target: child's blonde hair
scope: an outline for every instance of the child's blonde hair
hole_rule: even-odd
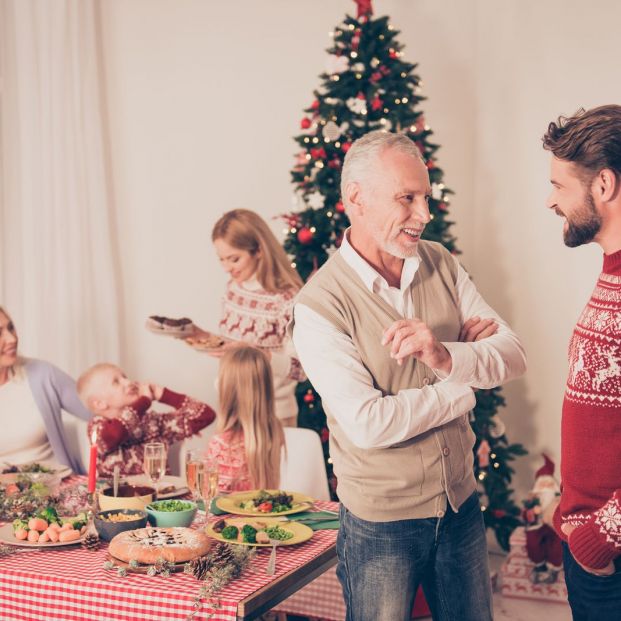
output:
[[[297,291],[302,287],[303,283],[299,275],[291,265],[290,260],[265,221],[257,213],[244,209],[235,209],[224,214],[215,224],[212,231],[212,242],[221,239],[234,248],[246,251],[253,255],[259,252],[258,265],[256,275],[258,281],[266,291],[273,293],[289,290]]]
[[[280,481],[280,471],[281,455],[284,445],[284,434],[282,426],[275,414],[273,379],[270,364],[265,354],[257,348],[248,346],[240,346],[227,351],[220,360],[218,384],[220,406],[218,416],[218,426],[220,431],[229,431],[235,434],[243,433],[247,465],[252,484],[257,488],[278,489]]]
[[[114,364],[105,362],[106,363],[98,363],[90,367],[79,376],[76,383],[76,390],[80,399],[88,410],[94,414],[92,401],[93,397],[100,397],[96,395],[93,387],[97,378],[101,372],[110,369],[114,369],[118,368]]]

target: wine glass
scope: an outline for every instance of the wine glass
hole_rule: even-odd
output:
[[[158,487],[157,485],[164,475],[166,470],[167,454],[167,450],[165,444],[158,442],[153,442],[145,444],[144,451],[144,471],[154,487],[157,495]]]
[[[205,509],[205,521],[207,525],[209,521],[210,510],[213,499],[217,496],[218,486],[218,466],[216,462],[212,460],[202,460],[203,467],[199,474],[198,481],[198,492],[204,503]]]
[[[199,486],[199,478],[204,468],[203,456],[200,450],[193,449],[187,451],[185,463],[187,487],[190,491],[195,502],[200,499]]]

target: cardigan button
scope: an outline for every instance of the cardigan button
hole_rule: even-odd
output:
[[[437,517],[441,518],[444,517],[445,513],[445,511],[443,510],[438,510],[437,513]]]
[[[424,386],[429,385],[430,381],[431,380],[427,377],[424,377],[422,382]]]
[[[450,449],[448,447],[444,447],[442,450],[442,452],[444,456],[448,456],[450,453]]]

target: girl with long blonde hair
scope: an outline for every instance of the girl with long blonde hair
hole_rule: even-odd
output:
[[[217,415],[218,433],[210,439],[207,451],[207,457],[218,464],[220,493],[253,489],[278,489],[280,480],[280,467],[284,441],[283,427],[275,414],[273,384],[271,366],[265,354],[257,348],[249,346],[238,346],[226,352],[221,359],[218,379],[219,401],[219,411]]]
[[[219,357],[228,349],[242,342],[258,347],[266,354],[271,364],[274,384],[276,414],[284,426],[295,426],[297,422],[297,403],[295,397],[295,385],[306,378],[285,329],[292,317],[293,299],[303,283],[286,254],[267,224],[257,213],[243,209],[235,209],[222,215],[214,226],[212,232],[212,239],[221,264],[230,277],[223,300],[222,317],[219,323],[220,333],[231,341],[210,355]],[[191,344],[209,334],[197,327],[195,333],[187,340]]]

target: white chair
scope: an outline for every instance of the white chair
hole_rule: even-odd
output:
[[[286,451],[281,463],[280,482],[281,489],[303,493],[315,499],[329,501],[330,497],[327,477],[320,438],[316,432],[309,429],[284,427]]]

